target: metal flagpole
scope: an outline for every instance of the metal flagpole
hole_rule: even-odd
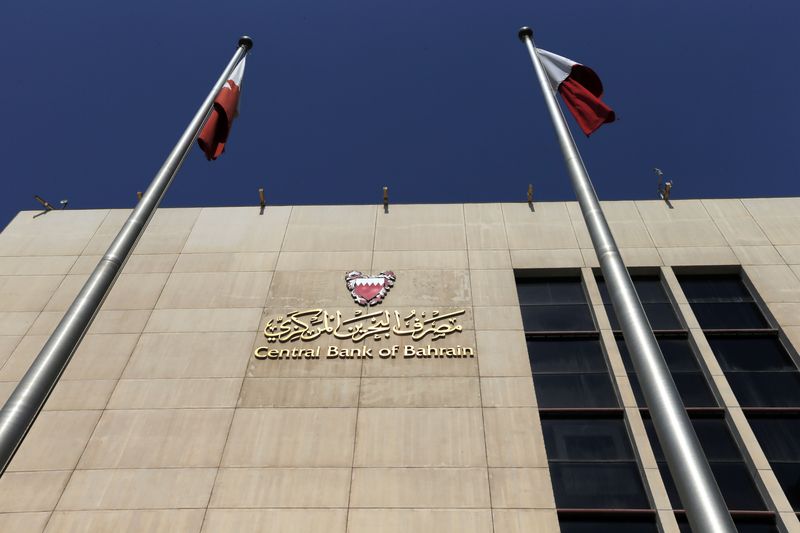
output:
[[[527,47],[547,105],[574,189],[607,285],[614,309],[618,319],[660,442],[693,531],[707,533],[737,533],[735,527],[689,419],[626,268],[623,262],[599,203],[597,196],[556,99],[533,42],[533,32],[529,27],[519,29],[519,38]]]
[[[253,43],[251,38],[244,36],[239,39],[236,51],[151,183],[139,202],[55,330],[5,404],[0,412],[0,474],[4,473],[12,458],[74,353],[128,258],[156,210],[211,112],[214,100],[236,66],[252,47]]]

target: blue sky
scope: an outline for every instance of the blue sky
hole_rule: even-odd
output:
[[[0,228],[20,210],[37,208],[33,193],[54,202],[68,197],[71,208],[130,207],[151,179],[231,55],[239,35],[247,33],[256,41],[245,72],[241,111],[225,155],[210,164],[195,146],[165,199],[163,206],[254,205],[261,186],[271,204],[380,203],[382,186],[388,185],[393,203],[524,201],[528,182],[534,184],[539,201],[574,198],[527,54],[515,33],[521,25],[533,26],[537,45],[593,67],[605,83],[606,99],[621,119],[587,139],[577,134],[580,149],[601,199],[655,198],[655,165],[675,181],[674,198],[780,196],[798,196],[797,160],[800,72],[797,68],[799,3],[787,1],[584,1],[562,2],[443,0],[400,2],[384,0],[310,1],[297,0],[229,1],[48,2],[29,0],[5,4],[0,31],[4,83],[0,85],[5,117],[0,146],[4,165]]]

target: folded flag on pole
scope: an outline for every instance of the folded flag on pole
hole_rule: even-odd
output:
[[[210,116],[200,133],[197,140],[198,144],[205,154],[208,160],[216,160],[224,151],[226,142],[231,130],[233,121],[238,115],[238,107],[245,64],[245,58],[242,58],[216,97]]]
[[[538,52],[543,66],[547,74],[553,90],[558,92],[564,100],[567,107],[573,115],[584,133],[588,136],[599,128],[602,124],[613,122],[615,118],[615,112],[602,101],[603,87],[598,75],[590,68],[569,59],[539,48]]]

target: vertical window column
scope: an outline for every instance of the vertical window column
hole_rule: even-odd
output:
[[[707,341],[767,459],[776,478],[794,512],[800,512],[800,371],[791,353],[792,347],[785,345],[779,330],[770,324],[739,274],[687,274],[678,276],[678,280]]]
[[[518,274],[517,285],[531,366],[561,530],[565,533],[614,531],[634,533],[653,533],[657,530],[624,420],[624,415],[615,393],[600,340],[580,277],[528,277]]]

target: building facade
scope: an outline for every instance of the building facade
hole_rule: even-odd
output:
[[[690,531],[658,444],[577,203],[534,203],[362,206],[287,206],[160,209],[0,483],[0,531],[93,532],[271,532],[394,533],[679,532]],[[800,359],[800,198],[766,199],[604,202],[603,208],[721,490],[741,532],[800,532]],[[0,235],[0,397],[8,397],[130,212],[126,210],[21,212]]]

